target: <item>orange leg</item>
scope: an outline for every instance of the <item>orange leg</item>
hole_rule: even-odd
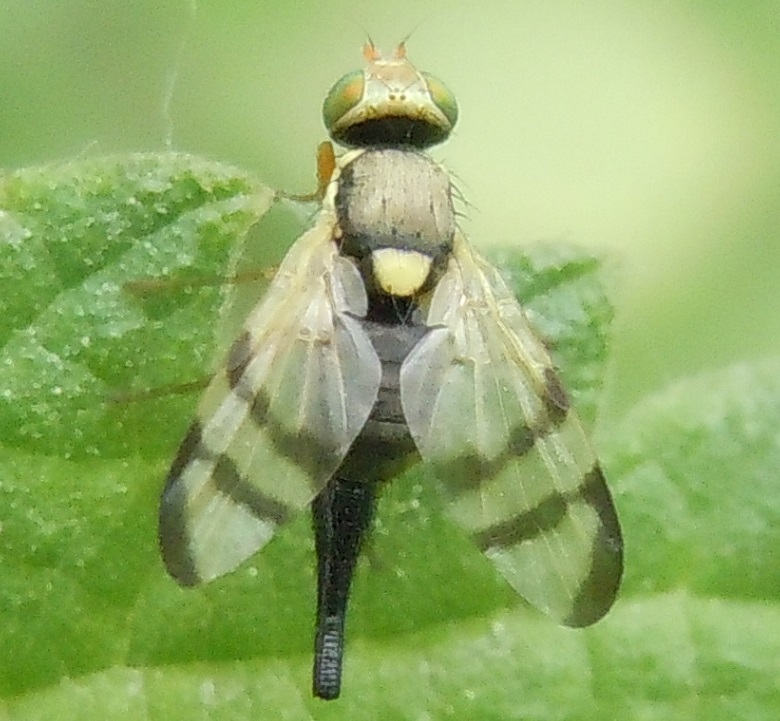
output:
[[[330,141],[321,142],[317,149],[317,187],[315,192],[307,194],[293,194],[280,191],[276,194],[280,197],[303,202],[311,202],[315,201],[319,202],[323,199],[336,165],[336,160],[333,145]]]

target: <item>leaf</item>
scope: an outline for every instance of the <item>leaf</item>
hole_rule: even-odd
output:
[[[561,629],[521,602],[496,576],[490,564],[443,519],[426,472],[410,473],[389,486],[380,503],[378,525],[358,573],[351,603],[343,699],[327,704],[312,699],[309,692],[315,581],[309,518],[301,517],[238,572],[205,587],[184,591],[165,575],[156,547],[156,513],[163,478],[197,401],[196,395],[143,398],[117,410],[93,407],[107,393],[188,381],[211,369],[229,331],[233,288],[198,285],[197,277],[224,278],[238,265],[233,248],[263,214],[270,192],[239,171],[180,155],[88,161],[19,172],[0,183],[0,272],[4,280],[0,385],[0,719],[155,719],[338,718],[589,719],[778,718],[780,667],[777,537],[777,492],[780,361],[738,368],[681,383],[640,406],[605,443],[604,463],[622,516],[627,544],[627,575],[622,597],[604,621],[586,630]],[[507,252],[500,263],[542,324],[576,397],[589,408],[606,359],[606,327],[612,314],[598,279],[598,262],[570,249]],[[247,238],[261,262],[277,257],[302,223],[287,208],[274,207]],[[139,298],[125,292],[129,279],[188,278],[194,283]]]
[[[0,687],[15,717],[47,713],[56,702],[58,714],[83,714],[85,697],[91,697],[95,716],[111,715],[124,701],[119,685],[137,699],[136,681],[156,679],[164,696],[180,688],[187,697],[199,677],[187,668],[207,665],[235,689],[232,669],[246,680],[292,663],[289,687],[309,705],[307,668],[310,658],[314,580],[309,520],[303,517],[241,572],[196,592],[181,591],[164,573],[156,550],[156,510],[164,472],[191,417],[195,398],[164,394],[117,404],[108,403],[109,394],[184,382],[210,370],[224,320],[225,286],[199,284],[200,277],[222,279],[238,265],[233,248],[266,211],[272,196],[260,184],[235,170],[184,156],[132,156],[26,170],[5,179],[0,189],[2,212],[0,267],[9,292],[4,301],[0,419],[3,428],[1,553],[3,626],[0,630]],[[518,602],[469,543],[441,519],[429,484],[420,485],[421,476],[410,475],[391,487],[383,500],[366,570],[357,578],[351,636],[381,651],[400,635],[430,634],[449,620],[482,618]],[[483,591],[464,595],[456,586],[432,582],[431,571],[468,580]],[[129,282],[165,278],[171,285],[139,295],[129,291]],[[183,717],[203,700],[200,692],[187,703],[179,698],[169,706]],[[531,261],[517,253],[504,255],[503,265],[509,274]],[[538,264],[566,267],[567,263],[543,250]],[[276,232],[273,226],[260,234],[256,247]],[[146,697],[140,707],[152,708],[155,703]]]
[[[757,363],[746,363],[676,383],[638,406],[604,448],[607,472],[616,479],[617,503],[626,536],[626,569],[622,599],[648,599],[632,613],[636,635],[611,639],[614,657],[613,672],[606,677],[609,687],[637,686],[625,696],[622,716],[643,718],[774,719],[780,715],[780,556],[780,497],[777,480],[780,457],[780,358]],[[636,658],[636,654],[658,645],[656,660]]]
[[[128,291],[128,282],[153,278],[224,278],[234,243],[268,210],[273,194],[257,182],[231,168],[185,156],[171,155],[143,155],[68,163],[20,171],[3,179],[0,187],[0,284],[4,289],[0,302],[0,425],[6,445],[67,458],[118,455],[160,447],[160,439],[171,440],[165,430],[176,425],[163,404],[139,414],[137,405],[110,403],[114,393],[137,389],[138,378],[152,387],[201,377],[210,369],[215,323],[202,320],[216,317],[225,292],[217,283],[172,296],[163,292],[143,298]],[[156,434],[146,434],[150,420],[159,421]]]
[[[780,601],[780,497],[777,480],[780,458],[780,363],[771,360],[758,364],[744,364],[679,383],[642,404],[623,424],[620,435],[610,440],[608,471],[620,479],[618,503],[625,525],[634,528],[638,538],[627,549],[625,592],[666,592],[684,588],[696,595],[740,601]]]

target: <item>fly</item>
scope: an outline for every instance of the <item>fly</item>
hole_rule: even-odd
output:
[[[562,624],[585,627],[602,617],[614,602],[622,574],[622,541],[616,513],[603,475],[547,351],[497,270],[472,249],[456,222],[451,177],[424,152],[448,137],[459,115],[455,98],[442,82],[410,64],[403,43],[386,59],[369,43],[365,46],[366,69],[346,75],[333,86],[323,105],[324,122],[332,140],[349,149],[336,158],[329,142],[320,149],[321,209],[313,224],[291,247],[263,299],[249,315],[221,370],[213,377],[168,475],[160,506],[159,531],[162,554],[169,573],[182,585],[193,586],[230,572],[269,541],[297,512],[311,508],[319,574],[312,693],[325,700],[339,697],[347,604],[352,576],[382,485],[421,459],[432,465],[444,489],[447,514],[480,548],[518,593]]]

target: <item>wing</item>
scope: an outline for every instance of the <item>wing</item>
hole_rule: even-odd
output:
[[[309,504],[335,471],[364,425],[377,396],[381,374],[380,362],[370,341],[354,317],[366,315],[366,291],[355,265],[339,256],[332,235],[335,221],[324,211],[315,226],[301,237],[289,251],[263,300],[251,313],[229,353],[226,365],[213,379],[200,404],[197,417],[182,444],[169,473],[160,508],[159,531],[162,554],[169,572],[184,586],[205,582],[230,571],[270,540],[277,527]]]
[[[622,573],[622,542],[618,521],[604,478],[579,422],[569,408],[569,402],[547,352],[533,332],[522,309],[495,269],[473,252],[458,233],[447,271],[433,293],[427,324],[433,328],[409,355],[401,369],[401,398],[408,426],[423,458],[433,463],[449,494],[448,511],[457,524],[468,532],[512,586],[531,603],[566,625],[583,626],[597,621],[613,604]]]

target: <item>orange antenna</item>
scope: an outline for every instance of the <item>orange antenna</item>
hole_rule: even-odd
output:
[[[406,42],[408,38],[404,38],[406,39],[401,40],[397,46],[394,52],[394,59],[401,60],[406,58]]]
[[[381,58],[381,53],[377,49],[370,37],[369,36],[363,47],[363,56],[367,62],[372,62],[377,60]]]

